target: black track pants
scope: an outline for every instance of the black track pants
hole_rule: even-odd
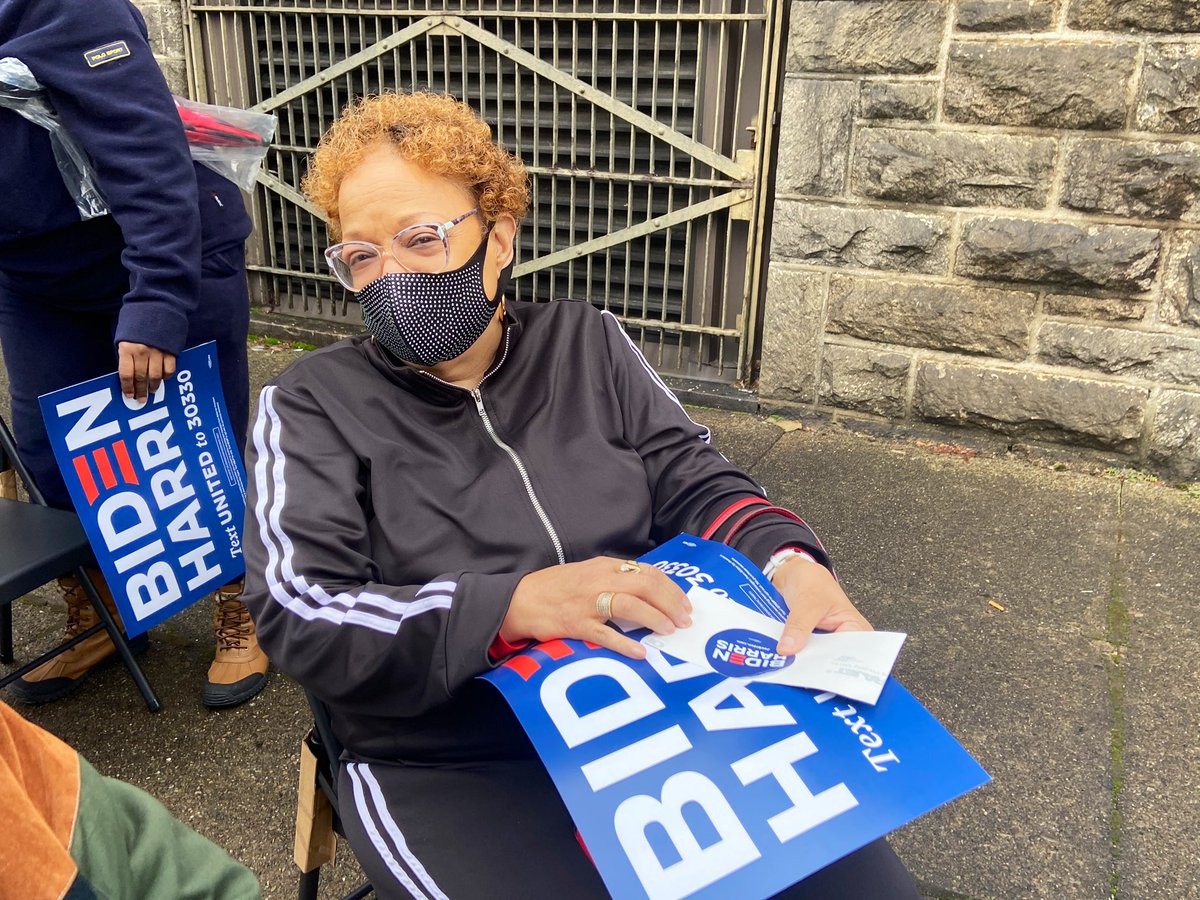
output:
[[[460,900],[507,898],[592,900],[609,896],[595,868],[576,840],[574,826],[545,769],[538,760],[512,760],[451,766],[410,766],[349,761],[342,768],[339,783],[339,809],[351,846],[380,898],[450,898]],[[778,896],[794,900],[913,900],[919,896],[912,878],[886,842],[881,839],[823,869]]]

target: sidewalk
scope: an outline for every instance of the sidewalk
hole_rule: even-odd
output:
[[[800,512],[828,545],[847,591],[876,626],[910,632],[896,674],[991,772],[993,783],[895,833],[892,842],[931,898],[1200,898],[1200,776],[1194,742],[1200,699],[1200,498],[1159,484],[1032,465],[1028,462],[871,438],[829,426],[803,427],[739,413],[695,410],[727,457],[752,472],[775,500]],[[140,785],[258,872],[268,899],[295,896],[295,870],[290,861],[298,744],[309,719],[297,686],[278,676],[252,704],[224,713],[208,713],[199,703],[199,688],[211,654],[210,607],[202,603],[155,631],[144,665],[165,706],[150,716],[123,670],[110,667],[65,702],[21,712],[77,747],[100,771]],[[14,607],[18,659],[49,643],[63,623],[44,591]],[[252,381],[260,383],[294,359],[295,352],[276,347],[251,354]],[[341,896],[360,876],[346,851],[321,896]],[[0,407],[7,414],[7,386],[0,370]]]

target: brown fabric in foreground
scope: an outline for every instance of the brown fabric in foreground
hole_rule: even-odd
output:
[[[0,700],[0,808],[4,815],[4,839],[0,841],[0,898],[62,897],[74,880],[77,870],[69,851],[80,792],[80,771],[77,753],[52,735],[22,718]]]

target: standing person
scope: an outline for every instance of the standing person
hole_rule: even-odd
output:
[[[792,513],[772,505],[752,479],[725,460],[666,388],[613,316],[582,302],[521,303],[504,300],[518,223],[528,208],[527,175],[470,108],[446,96],[383,94],[345,109],[316,149],[305,185],[338,240],[325,254],[338,281],[357,294],[369,332],[308,355],[263,390],[254,428],[246,525],[247,601],[273,660],[331,707],[333,729],[345,747],[338,794],[346,835],[380,897],[607,898],[551,779],[501,694],[474,677],[532,640],[576,637],[640,659],[646,650],[607,623],[615,617],[664,633],[690,624],[688,598],[659,570],[631,560],[681,533],[712,533],[763,566],[791,608],[778,652],[794,655],[815,628],[838,632],[871,628],[840,588],[814,533]],[[885,841],[879,839],[785,891],[787,898],[916,900],[913,880]]]
[[[0,337],[12,395],[14,432],[34,479],[52,506],[71,508],[70,497],[55,462],[38,405],[38,395],[117,370],[125,395],[142,401],[175,371],[175,356],[187,346],[217,340],[222,381],[235,436],[244,448],[249,403],[246,342],[250,314],[242,246],[252,227],[235,185],[192,161],[172,96],[151,53],[144,18],[127,0],[0,0],[0,57],[18,58],[41,84],[64,127],[89,155],[111,213],[83,221],[57,167],[46,129],[0,107]],[[254,696],[266,683],[267,662],[242,599],[240,582],[218,590],[214,615],[216,652],[202,696],[210,707],[234,706]],[[74,691],[95,667],[116,657],[111,639],[101,631],[13,683],[12,697],[26,703],[48,702]],[[72,637],[98,620],[76,578],[59,580],[67,606],[67,637]]]

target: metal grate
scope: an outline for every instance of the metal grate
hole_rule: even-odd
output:
[[[775,19],[772,0],[451,0],[422,3],[332,0],[190,0],[193,77],[209,100],[275,109],[280,123],[255,203],[261,252],[250,259],[259,298],[286,313],[361,322],[356,304],[320,267],[326,229],[295,191],[317,139],[349,99],[382,90],[419,88],[452,93],[478,110],[503,144],[521,155],[532,175],[532,211],[522,226],[515,293],[521,299],[583,298],[620,316],[660,372],[728,382],[745,376],[747,334],[753,334],[754,218],[761,165],[755,144]]]

